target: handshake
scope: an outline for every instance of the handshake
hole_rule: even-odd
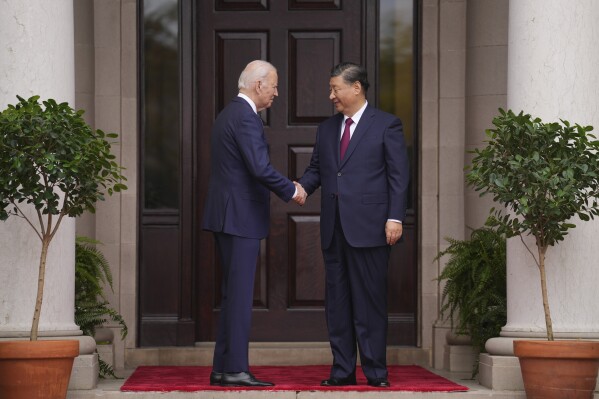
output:
[[[302,206],[305,202],[308,195],[301,184],[295,181],[293,182],[297,190],[297,194],[293,197],[293,199],[298,205]]]

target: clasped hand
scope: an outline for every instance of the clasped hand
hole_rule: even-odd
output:
[[[297,190],[297,194],[293,197],[293,199],[298,205],[303,206],[306,200],[307,196],[307,194],[302,185],[295,181],[293,182]]]

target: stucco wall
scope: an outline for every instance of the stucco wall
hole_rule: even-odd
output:
[[[469,236],[469,228],[481,227],[491,206],[488,199],[481,199],[465,185],[463,168],[470,160],[467,151],[483,142],[485,129],[491,126],[491,120],[499,107],[505,107],[507,79],[507,50],[508,0],[424,0],[422,10],[422,67],[420,189],[421,226],[420,253],[422,320],[422,348],[432,347],[432,366],[443,369],[447,333],[450,328],[449,322],[439,316],[442,288],[435,280],[445,265],[445,259],[433,261],[438,252],[447,248],[448,244],[445,238],[463,239]]]

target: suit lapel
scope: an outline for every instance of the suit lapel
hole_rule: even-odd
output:
[[[359,122],[354,131],[342,162],[340,162],[340,166],[343,166],[351,156],[354,151],[358,145],[360,140],[364,137],[374,120],[374,110],[371,106],[367,106],[362,115]],[[337,154],[339,160],[339,147],[338,145]],[[341,126],[338,128],[341,129]]]

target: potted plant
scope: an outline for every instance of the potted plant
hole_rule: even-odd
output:
[[[74,357],[79,355],[78,341],[38,341],[38,328],[42,306],[47,254],[52,240],[65,217],[79,216],[85,211],[95,212],[95,201],[103,200],[105,190],[109,195],[127,188],[121,181],[126,180],[110,151],[111,144],[108,140],[118,136],[93,129],[82,119],[83,111],[75,111],[68,104],[49,99],[40,104],[39,95],[26,99],[17,96],[19,103],[9,106],[0,113],[0,221],[12,216],[20,216],[33,228],[41,242],[37,295],[31,328],[30,341],[8,341],[0,343],[0,397],[5,398],[65,397]],[[35,370],[42,371],[52,385],[47,387],[36,386],[33,374]],[[33,219],[24,210],[27,206],[36,208]],[[47,365],[41,365],[43,354],[47,353],[51,358]],[[35,361],[34,365],[22,364],[26,360]]]
[[[475,353],[485,352],[485,344],[488,339],[499,336],[501,329],[505,324],[507,316],[506,283],[506,242],[505,237],[494,229],[484,227],[472,230],[469,240],[445,239],[450,244],[448,248],[438,253],[435,260],[447,255],[449,259],[438,278],[438,282],[443,282],[441,315],[448,315],[454,334],[468,336]],[[473,363],[473,378],[478,372],[478,360]]]
[[[573,125],[566,121],[547,123],[522,112],[516,115],[513,111],[500,109],[500,114],[493,119],[494,128],[487,130],[488,140],[485,147],[473,151],[474,157],[466,177],[467,183],[483,195],[489,193],[494,196],[494,201],[505,206],[505,210],[492,209],[489,225],[496,227],[508,237],[520,237],[539,269],[541,289],[547,336],[547,341],[514,341],[514,353],[519,357],[526,391],[528,397],[550,398],[581,397],[591,398],[595,387],[599,363],[599,343],[590,341],[555,341],[548,297],[545,266],[547,249],[564,240],[568,230],[575,227],[573,218],[577,216],[582,221],[586,221],[599,214],[599,158],[597,154],[599,143],[590,132],[594,128],[587,126]],[[556,371],[568,369],[571,373],[574,368],[574,357],[581,357],[581,364],[590,367],[582,381],[570,382],[570,391],[557,385],[566,382],[566,375],[555,378]],[[549,365],[549,359],[560,354],[566,355],[568,364],[564,366]],[[533,235],[536,245],[536,254],[525,242],[523,235]],[[544,372],[542,365],[551,367]],[[541,353],[533,353],[538,348]]]

